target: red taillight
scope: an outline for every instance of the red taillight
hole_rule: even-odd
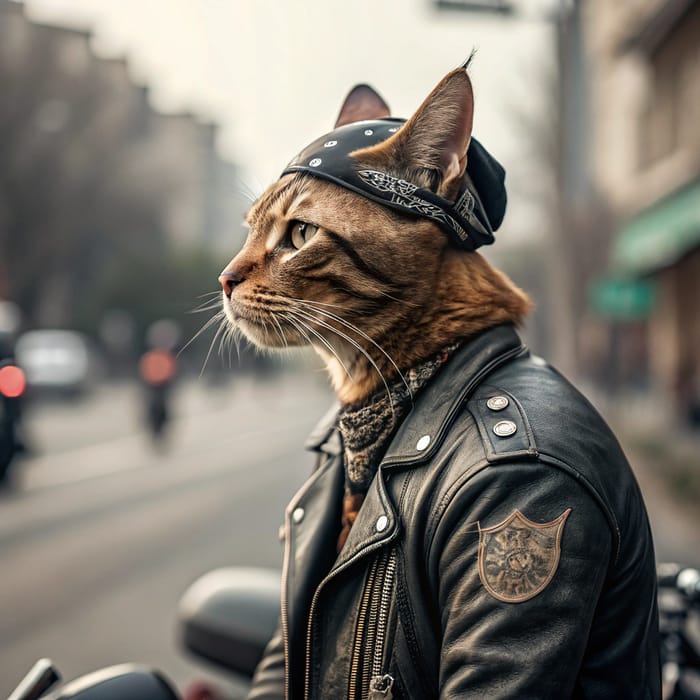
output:
[[[0,393],[9,398],[16,398],[20,396],[24,393],[26,386],[26,380],[24,372],[18,366],[9,365],[4,367],[0,368]]]

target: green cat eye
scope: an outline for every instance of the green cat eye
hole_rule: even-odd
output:
[[[290,227],[290,231],[289,236],[292,246],[298,250],[314,236],[318,230],[318,226],[300,221],[293,221]]]

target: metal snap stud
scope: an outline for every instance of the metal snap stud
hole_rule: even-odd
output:
[[[322,163],[322,159],[318,158],[314,158],[309,162],[309,166],[313,167],[317,167],[318,166]]]
[[[293,511],[292,515],[292,519],[296,524],[300,523],[303,519],[305,515],[305,511],[302,507],[298,507]]]
[[[374,131],[371,129],[367,129],[364,131],[364,135],[369,136],[373,135]]]
[[[431,441],[431,437],[428,435],[423,435],[418,441],[415,448],[419,451],[424,451],[429,445]]]
[[[388,516],[384,515],[379,516],[377,520],[375,525],[377,532],[383,532],[388,525]]]
[[[487,407],[493,411],[500,411],[506,408],[509,404],[509,399],[504,396],[500,395],[492,397],[487,400]]]
[[[390,133],[394,133],[398,131],[398,127],[391,127],[393,128],[389,128],[388,130]]]
[[[505,420],[499,422],[493,427],[493,431],[497,436],[502,437],[508,437],[514,434],[517,430],[516,424],[512,421]]]
[[[325,148],[330,148],[336,146],[338,142],[337,140],[332,140],[328,141],[323,144]]]

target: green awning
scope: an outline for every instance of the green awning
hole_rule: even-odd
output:
[[[630,221],[620,230],[613,243],[612,250],[612,266],[615,275],[637,276],[644,275],[674,264],[690,251],[700,245],[700,180],[688,185],[665,198]]]
[[[653,308],[656,296],[656,283],[651,280],[627,280],[608,278],[599,278],[592,283],[589,288],[589,305],[592,311],[597,315],[604,318],[625,321],[642,320],[648,318]]]

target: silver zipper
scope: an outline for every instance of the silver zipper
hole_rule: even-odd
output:
[[[393,692],[394,678],[388,674],[383,675],[377,675],[371,679],[368,694],[368,700],[393,700]]]
[[[348,700],[365,700],[373,698],[392,698],[393,678],[387,675],[381,675],[381,670],[389,611],[396,568],[396,556],[395,549],[380,553],[370,566],[361,600],[352,653],[348,691]],[[361,661],[363,670],[360,675]]]
[[[287,579],[289,567],[289,560],[291,556],[291,547],[290,543],[291,531],[289,524],[289,518],[285,516],[285,523],[284,527],[285,535],[285,552],[283,560],[282,581],[280,601],[281,613],[280,617],[283,642],[284,666],[284,699],[289,700],[289,644],[288,631],[287,608]]]
[[[381,593],[374,650],[374,654],[371,673],[374,680],[381,672],[381,667],[383,659],[386,630],[396,568],[396,554],[393,548],[388,557]]]
[[[349,700],[355,700],[357,693],[357,683],[359,672],[362,648],[362,644],[367,618],[368,609],[376,575],[379,560],[375,559],[370,568],[361,600],[355,637],[353,647],[350,670],[350,678],[348,692],[348,696]]]
[[[359,551],[352,557],[346,561],[343,565],[332,571],[321,581],[313,595],[309,611],[309,615],[307,629],[307,634],[305,674],[305,684],[304,699],[308,700],[310,696],[310,676],[311,634],[313,630],[315,609],[323,587],[333,578],[355,563],[357,559],[362,557],[371,552],[384,546],[385,542],[381,541],[371,546]]]

